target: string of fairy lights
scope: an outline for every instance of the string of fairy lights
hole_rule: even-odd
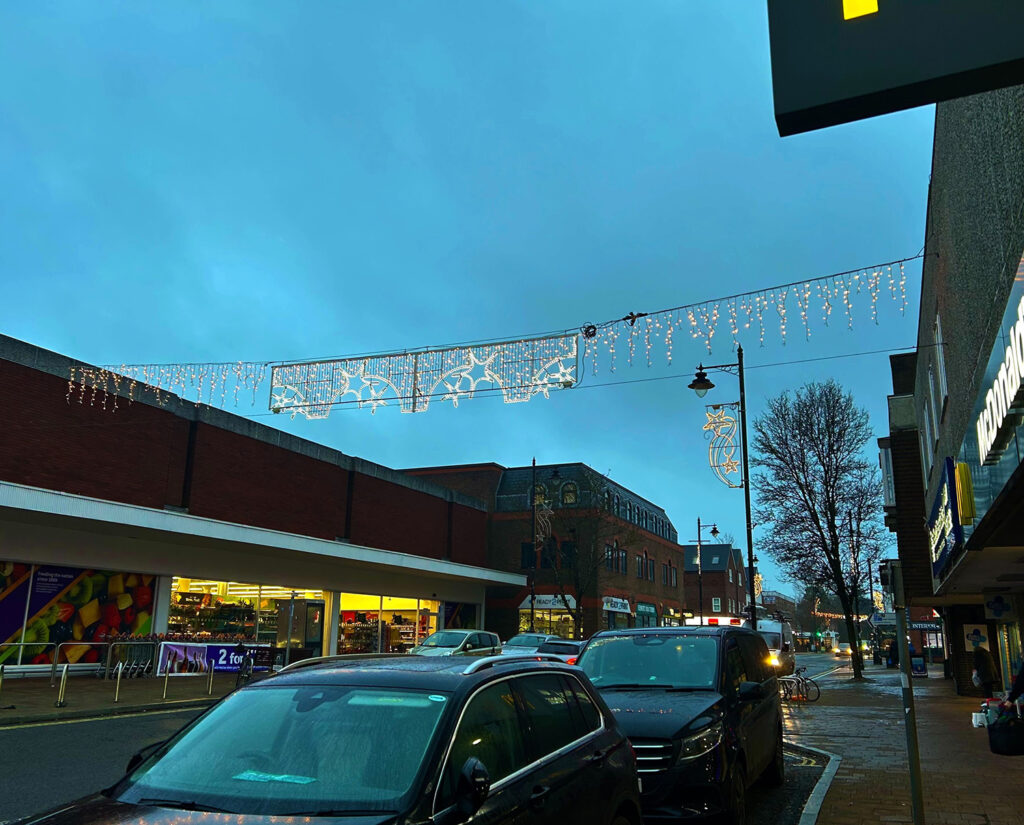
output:
[[[290,361],[251,361],[73,366],[69,374],[66,400],[116,410],[120,399],[130,402],[145,397],[163,406],[176,397],[197,404],[225,407],[251,396],[254,407],[269,378],[269,407],[272,412],[324,419],[336,405],[354,405],[375,412],[381,406],[396,406],[403,412],[425,412],[431,399],[457,404],[478,394],[501,393],[506,403],[519,403],[578,385],[585,371],[597,376],[602,368],[614,374],[624,359],[629,368],[642,363],[649,368],[662,358],[670,367],[680,336],[702,344],[710,355],[722,322],[732,348],[753,329],[761,347],[765,346],[769,327],[775,323],[782,344],[788,342],[790,306],[794,303],[805,341],[810,339],[816,322],[827,328],[836,312],[841,312],[848,329],[853,329],[857,303],[866,302],[869,321],[879,324],[879,301],[885,294],[903,315],[907,308],[906,265],[919,256],[650,312],[631,312],[623,317],[548,334],[347,357]]]

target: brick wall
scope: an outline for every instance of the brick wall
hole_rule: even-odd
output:
[[[495,509],[495,498],[504,468],[496,464],[489,464],[476,467],[442,467],[406,469],[401,471],[408,475],[427,479],[433,483],[456,491],[481,501],[492,511]]]
[[[338,538],[377,548],[486,567],[486,513],[481,504],[461,494],[352,457],[225,412],[170,397],[165,406],[120,398],[117,411],[102,409],[102,399],[66,402],[68,359],[0,335],[0,387],[17,388],[24,403],[0,413],[0,480],[157,509],[186,507],[193,515],[331,540]]]
[[[890,445],[893,469],[893,481],[897,504],[895,515],[897,547],[903,573],[905,595],[909,601],[922,600],[927,604],[928,599],[933,597],[931,561],[925,522],[926,516],[923,495],[923,477],[917,430],[902,430],[890,433]]]

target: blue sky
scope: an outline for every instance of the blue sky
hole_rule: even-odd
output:
[[[934,112],[930,107],[780,140],[774,127],[765,4],[686,0],[567,3],[460,2],[145,3],[123,2],[0,5],[5,44],[0,53],[0,278],[0,332],[92,363],[275,360],[393,350],[562,329],[915,255],[922,248]],[[583,461],[665,508],[687,542],[697,516],[742,537],[743,495],[716,482],[707,467],[702,407],[681,379],[598,387],[600,375],[576,389],[515,406],[487,397],[415,415],[341,409],[322,422],[268,415],[265,404],[238,412],[361,457],[395,467],[489,461],[510,465]],[[904,317],[883,298],[877,327],[862,304],[853,332],[837,319],[805,341],[791,322],[789,343],[745,337],[751,416],[759,414],[766,396],[834,375],[849,388],[883,435],[890,372],[885,354],[767,367],[761,365],[914,344],[921,266],[908,266],[908,311]],[[679,342],[672,366],[619,368],[616,380],[685,374],[699,361],[733,360],[727,348]],[[727,375],[707,401],[735,399]],[[302,495],[284,476],[281,495]]]

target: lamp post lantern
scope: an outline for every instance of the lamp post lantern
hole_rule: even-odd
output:
[[[751,515],[749,470],[747,436],[747,414],[745,392],[743,346],[737,346],[737,363],[713,365],[706,368],[727,371],[735,369],[738,376],[740,397],[739,401],[741,424],[741,451],[745,512],[748,564],[747,584],[750,609],[750,621],[752,629],[757,630],[756,601],[755,588],[753,576],[754,558],[752,531],[753,525]],[[695,374],[694,380],[688,385],[700,398],[716,385],[708,379],[706,369],[700,364]]]
[[[704,616],[703,607],[702,568],[702,526],[700,516],[697,519],[697,542],[696,563],[698,578],[698,595],[700,624],[703,625]],[[713,538],[717,538],[719,534],[717,526],[713,524],[710,527],[710,532]],[[708,525],[703,525],[703,527],[708,527]]]

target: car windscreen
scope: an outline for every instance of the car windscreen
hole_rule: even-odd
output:
[[[546,641],[544,635],[521,634],[513,637],[506,642],[504,646],[526,646],[535,647],[540,645]]]
[[[698,689],[712,689],[716,686],[718,654],[718,640],[713,637],[690,636],[679,634],[631,634],[595,638],[586,646],[577,663],[597,687],[602,689],[616,686],[637,687],[668,687]]]
[[[463,632],[455,631],[438,631],[428,636],[421,642],[421,646],[428,647],[454,648],[459,646],[465,639],[467,634]]]
[[[149,759],[111,791],[120,802],[254,815],[338,816],[357,811],[401,811],[449,700],[448,694],[383,688],[320,685],[265,687],[239,691],[221,702]]]
[[[579,653],[580,645],[572,642],[547,642],[537,647],[537,653],[546,653],[571,655]]]
[[[769,649],[776,650],[781,650],[781,633],[764,632],[760,632],[760,634],[765,641]]]

